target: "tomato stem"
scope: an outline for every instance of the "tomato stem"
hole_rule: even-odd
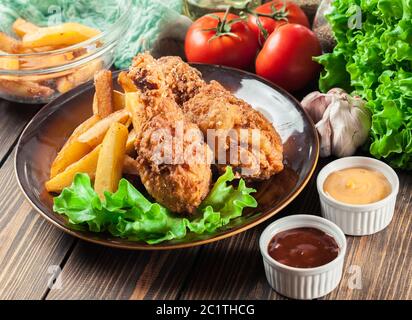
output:
[[[271,13],[260,13],[255,10],[251,8],[252,1],[250,0],[246,2],[243,8],[236,8],[241,10],[240,14],[240,18],[230,20],[229,22],[227,19],[228,15],[234,7],[228,6],[222,19],[215,14],[208,14],[207,16],[211,17],[217,20],[218,22],[217,26],[212,28],[205,29],[201,30],[207,32],[211,31],[215,31],[215,35],[209,39],[209,42],[213,40],[222,36],[229,36],[238,38],[240,37],[231,31],[232,25],[238,22],[247,20],[247,14],[254,15],[257,21],[257,24],[265,39],[268,37],[268,33],[260,21],[259,17],[265,17],[270,18],[276,20],[283,20],[288,23],[288,19],[289,11],[285,9],[287,8],[286,0],[284,0],[282,8],[277,9],[273,3],[271,6]]]
[[[286,0],[283,0],[283,4],[282,8],[278,9],[276,8],[274,3],[272,3],[271,8],[271,13],[262,13],[258,12],[250,7],[250,6],[252,2],[248,1],[245,5],[241,14],[243,16],[247,17],[247,14],[250,14],[254,16],[256,20],[257,25],[262,34],[264,39],[266,40],[269,35],[267,31],[263,26],[262,23],[259,18],[261,17],[265,17],[273,19],[278,21],[283,20],[288,23],[288,18],[289,12],[290,11],[286,10],[287,6]],[[259,36],[259,42],[261,42],[261,38]]]
[[[234,37],[239,39],[239,36],[232,32],[231,31],[232,25],[240,21],[242,21],[245,19],[241,18],[233,19],[229,21],[227,20],[228,15],[233,7],[229,6],[226,10],[224,15],[222,19],[218,16],[214,14],[209,14],[208,16],[218,20],[218,23],[216,27],[207,29],[203,29],[202,31],[214,31],[215,35],[209,39],[209,42],[213,40],[222,36],[227,36]]]
[[[264,17],[271,18],[275,20],[283,20],[287,22],[288,20],[289,11],[287,9],[286,11],[287,5],[286,0],[283,1],[283,6],[279,9],[276,8],[274,3],[272,3],[271,8],[271,12],[269,13],[262,13],[258,12],[250,7],[251,1],[248,1],[245,5],[243,9],[245,12],[253,15],[259,17]]]

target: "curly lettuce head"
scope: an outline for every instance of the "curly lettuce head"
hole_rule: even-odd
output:
[[[370,153],[377,158],[383,158],[396,168],[412,169],[412,0],[335,0],[332,4],[332,10],[328,17],[338,44],[333,52],[317,58],[318,62],[324,66],[324,71],[321,77],[319,85],[322,92],[334,87],[341,87],[347,90],[351,90],[368,101],[367,105],[373,113],[372,121]],[[350,22],[355,18],[361,19],[361,24],[350,28]]]

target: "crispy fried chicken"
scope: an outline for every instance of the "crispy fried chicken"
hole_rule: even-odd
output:
[[[136,148],[138,152],[137,163],[137,170],[143,184],[148,192],[154,199],[174,212],[181,213],[193,213],[209,192],[211,180],[211,170],[210,165],[211,151],[203,139],[203,135],[196,125],[184,120],[180,111],[176,109],[175,113],[166,113],[157,115],[150,119],[143,125],[142,132],[136,143]],[[162,99],[161,104],[168,100]]]
[[[137,115],[142,122],[141,129],[135,144],[138,155],[136,160],[137,168],[140,178],[148,193],[157,201],[174,212],[179,213],[193,213],[209,192],[212,175],[210,165],[212,154],[210,149],[204,141],[202,133],[196,125],[184,119],[182,111],[171,97],[164,97],[160,91],[141,97],[144,107],[144,115]]]
[[[198,71],[177,57],[164,57],[156,60],[149,54],[139,54],[134,60],[132,66],[129,71],[128,76],[145,96],[159,95],[172,99],[181,107],[186,118],[191,122],[197,125],[203,133],[215,154],[216,163],[222,172],[228,163],[245,178],[263,180],[269,178],[283,169],[283,147],[280,137],[274,128],[262,114],[255,110],[248,104],[242,100],[237,98],[215,81],[206,84]],[[210,140],[210,130],[215,130]]]
[[[141,90],[139,99],[144,108],[132,115],[141,123],[135,144],[138,155],[136,160],[137,168],[141,180],[149,194],[157,201],[174,212],[179,213],[193,213],[209,192],[212,174],[210,164],[212,157],[212,152],[204,141],[203,134],[196,125],[185,119],[182,111],[173,98],[171,91],[164,83],[165,79],[162,72],[158,72],[158,68],[153,67],[149,64],[157,62],[152,58],[147,56],[145,77],[136,82]]]
[[[128,77],[133,81],[137,88],[145,94],[152,94],[149,92],[160,90],[165,96],[169,96],[174,99],[179,106],[197,94],[200,88],[206,84],[201,77],[201,73],[197,70],[184,63],[180,57],[163,57],[157,60],[153,58],[150,54],[144,53],[136,56],[133,60],[132,66],[128,73]]]
[[[283,146],[280,137],[274,128],[261,113],[253,109],[250,105],[234,96],[216,81],[211,81],[211,83],[202,87],[197,95],[183,104],[183,111],[190,121],[196,123],[205,136],[209,129],[208,142],[214,144],[215,157],[221,172],[228,163],[245,178],[264,180],[283,170]],[[215,130],[216,139],[211,138],[211,128]],[[229,155],[232,150],[233,156]]]

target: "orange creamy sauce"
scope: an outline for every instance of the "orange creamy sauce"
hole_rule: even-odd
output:
[[[356,167],[341,170],[331,173],[325,181],[323,186],[324,192],[336,200],[345,203],[359,205],[377,202],[385,198],[390,194],[392,189],[390,184],[386,177],[380,172],[368,168]]]

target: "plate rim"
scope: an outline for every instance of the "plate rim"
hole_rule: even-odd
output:
[[[228,70],[249,75],[284,95],[300,108],[310,124],[311,129],[315,139],[315,156],[313,164],[308,174],[295,191],[278,207],[252,222],[228,232],[210,238],[198,240],[191,242],[171,244],[166,244],[149,245],[144,242],[117,243],[102,239],[97,239],[93,238],[71,229],[67,226],[62,225],[57,221],[50,217],[37,206],[29,197],[21,182],[17,167],[18,156],[19,152],[22,148],[22,140],[28,130],[41,112],[51,104],[64,104],[65,100],[69,100],[85,92],[92,84],[92,79],[79,86],[77,92],[74,91],[63,94],[42,107],[27,124],[19,137],[14,154],[14,173],[19,187],[25,198],[36,212],[47,221],[64,232],[70,235],[85,241],[111,248],[133,250],[156,251],[171,250],[187,248],[199,246],[215,242],[232,237],[250,229],[262,223],[271,218],[290,204],[305,188],[315,172],[319,160],[320,148],[319,137],[313,121],[297,99],[284,89],[269,81],[253,73],[239,69],[219,65],[198,63],[190,63],[193,67],[200,66],[213,67],[224,70]],[[127,69],[113,71],[114,76]],[[119,237],[119,242],[123,239]]]

